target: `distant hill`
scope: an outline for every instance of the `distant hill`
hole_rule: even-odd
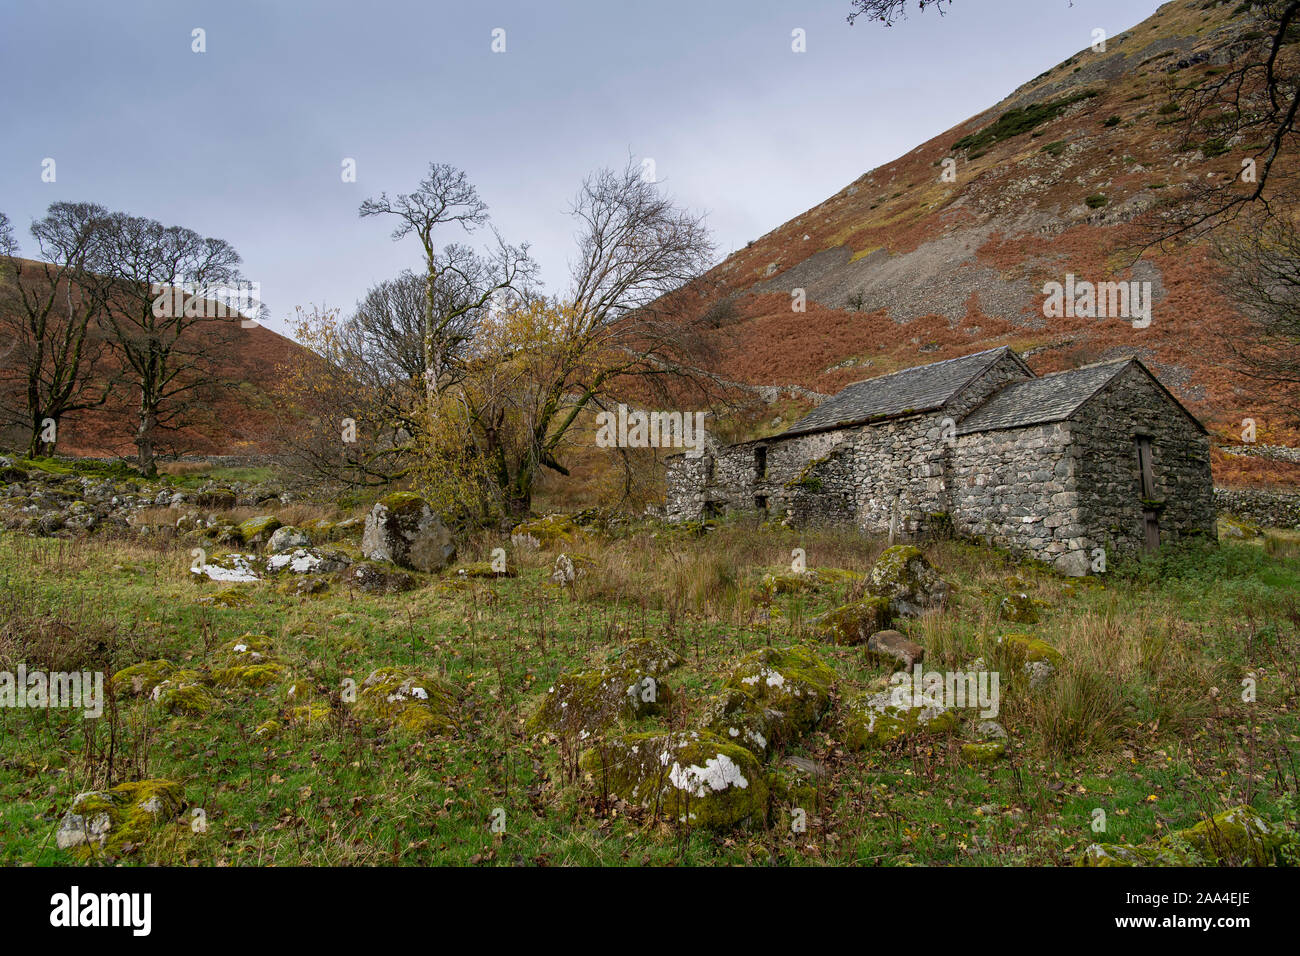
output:
[[[213,336],[221,345],[212,352],[217,359],[216,376],[230,383],[230,387],[208,390],[200,396],[195,425],[164,436],[163,447],[170,445],[174,453],[206,455],[254,455],[275,452],[274,436],[279,413],[271,389],[278,377],[277,368],[303,356],[307,350],[293,341],[261,325],[243,328],[238,317],[221,320],[220,332]],[[71,414],[60,424],[59,454],[95,456],[134,455],[133,437],[135,426],[132,389],[124,385],[115,390],[102,408]],[[109,375],[115,370],[110,358],[98,370],[99,375]],[[26,439],[14,433],[4,435],[9,444]],[[9,343],[0,343],[0,354],[6,351]]]

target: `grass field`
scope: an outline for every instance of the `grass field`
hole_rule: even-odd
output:
[[[324,594],[296,597],[274,580],[232,586],[193,580],[189,542],[179,538],[52,539],[0,533],[0,669],[117,670],[156,658],[203,672],[241,634],[266,635],[285,672],[260,688],[210,686],[213,709],[197,716],[172,715],[146,697],[116,695],[98,721],[68,711],[0,709],[0,865],[76,863],[53,839],[75,795],[132,780],[166,778],[181,784],[186,805],[174,820],[95,862],[228,865],[649,864],[1070,864],[1093,841],[1142,844],[1241,803],[1295,831],[1300,660],[1300,560],[1244,543],[1167,552],[1160,559],[1112,570],[1102,581],[1068,580],[984,547],[941,541],[926,550],[954,590],[945,609],[901,626],[927,650],[927,667],[959,667],[981,654],[996,662],[998,634],[1027,631],[1058,648],[1064,662],[1044,692],[1004,683],[999,720],[1011,735],[1007,758],[975,767],[960,758],[964,733],[910,736],[888,749],[848,752],[837,734],[841,703],[859,692],[884,687],[890,671],[857,648],[821,643],[813,619],[856,594],[882,543],[851,534],[724,524],[705,536],[638,524],[587,534],[563,550],[589,559],[571,589],[548,582],[556,551],[516,551],[498,537],[472,541],[460,560],[487,560],[493,547],[506,547],[518,578],[422,577],[418,590],[380,598],[335,581]],[[671,710],[631,729],[692,727],[737,656],[767,644],[808,643],[837,674],[831,713],[768,767],[795,780],[771,798],[766,821],[718,832],[684,826],[599,794],[557,742],[525,733],[524,722],[560,673],[607,661],[630,639],[652,637],[682,654],[686,664],[663,678],[673,691]],[[358,714],[340,689],[388,665],[444,677],[456,690],[455,731],[411,732]],[[851,570],[834,586],[766,598],[758,578],[786,566],[795,547],[806,549],[808,566]],[[1015,591],[1041,603],[1038,624],[1000,621],[1000,599]],[[311,719],[294,723],[288,709],[295,699],[317,703]],[[806,831],[790,826],[796,808],[806,814]],[[1105,813],[1105,833],[1092,829],[1099,809]],[[1257,696],[1242,700],[1248,677]]]

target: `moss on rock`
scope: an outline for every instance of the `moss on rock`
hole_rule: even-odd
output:
[[[1249,806],[1242,805],[1209,817],[1193,826],[1169,835],[1156,842],[1139,846],[1119,844],[1090,844],[1076,862],[1076,865],[1098,867],[1129,866],[1179,866],[1200,865],[1223,866],[1259,866],[1284,864],[1283,851],[1292,839],[1284,829],[1265,820]]]
[[[888,599],[881,597],[868,597],[857,602],[840,606],[822,615],[812,623],[820,639],[838,645],[857,645],[865,643],[873,634],[888,627],[892,615]]]
[[[653,677],[658,677],[680,666],[683,662],[682,657],[675,651],[660,642],[650,638],[641,638],[630,642],[615,652],[610,661],[611,665],[632,668]]]
[[[514,526],[511,531],[511,541],[515,546],[537,549],[547,549],[558,544],[567,544],[576,541],[581,535],[581,529],[570,516],[562,514],[551,514],[543,517],[522,522]]]
[[[455,716],[459,694],[451,684],[436,676],[401,668],[381,668],[372,672],[362,683],[357,705],[357,714],[418,735],[452,732],[457,729]]]
[[[777,744],[792,741],[812,728],[830,707],[830,688],[835,680],[835,673],[807,647],[799,645],[783,648],[764,648],[742,657],[729,674],[722,693],[706,713],[704,727],[722,739],[747,748],[760,758],[766,758]]]
[[[948,583],[942,579],[919,548],[911,545],[896,545],[885,550],[878,558],[868,575],[867,591],[870,595],[887,598],[894,614],[906,616],[916,616],[929,608],[942,604],[950,589]]]
[[[528,721],[527,728],[530,733],[550,732],[565,735],[574,735],[581,739],[603,731],[621,720],[631,720],[660,713],[671,700],[671,690],[654,676],[634,667],[612,666],[589,671],[561,674],[549,688],[545,696]]]
[[[239,539],[247,545],[263,545],[267,543],[272,535],[281,525],[279,519],[271,515],[264,515],[248,519],[238,526]]]
[[[650,733],[632,734],[604,740],[584,753],[579,763],[597,789],[688,826],[718,830],[731,828],[748,821],[762,823],[766,813],[768,786],[757,758],[748,750],[707,733],[688,731],[668,734]]]
[[[56,845],[85,861],[102,855],[117,856],[130,847],[146,842],[155,827],[177,818],[185,805],[183,790],[180,784],[167,779],[145,779],[121,784],[109,790],[85,792],[74,798],[56,834]]]
[[[853,751],[884,747],[904,737],[916,734],[939,734],[952,732],[959,725],[959,717],[955,711],[925,699],[925,694],[917,695],[910,684],[899,684],[886,691],[858,699],[847,706],[841,720],[841,734],[846,746]]]
[[[154,689],[176,671],[176,666],[168,660],[159,659],[139,663],[120,670],[110,678],[110,686],[117,695],[152,696]]]

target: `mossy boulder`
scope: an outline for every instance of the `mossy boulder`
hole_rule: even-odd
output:
[[[391,565],[367,561],[355,563],[345,570],[338,573],[340,580],[367,594],[376,595],[390,595],[411,590],[418,586],[418,581],[414,576]]]
[[[796,571],[788,569],[764,573],[759,581],[758,592],[761,597],[768,599],[777,596],[801,593],[812,593],[818,589],[819,583],[817,576],[809,571]]]
[[[987,740],[985,741],[963,743],[960,751],[963,762],[976,766],[986,765],[994,763],[1006,755],[1007,745],[1006,740]]]
[[[998,605],[998,615],[1001,620],[1012,623],[1027,624],[1036,624],[1040,618],[1039,609],[1043,603],[1030,598],[1025,592],[1014,592],[1001,598]]]
[[[838,645],[857,645],[866,643],[873,634],[887,628],[892,615],[889,602],[885,597],[868,597],[856,602],[843,605],[825,613],[813,621],[813,626],[820,639]]]
[[[716,698],[706,711],[703,729],[731,743],[744,747],[761,759],[767,759],[775,747],[795,733],[788,726],[783,713],[767,706],[745,691],[729,689]]]
[[[236,507],[237,501],[236,493],[231,489],[223,487],[216,487],[203,490],[195,495],[195,504],[199,507],[212,510],[230,510]]]
[[[766,814],[768,787],[757,758],[748,750],[707,733],[688,731],[668,734],[650,733],[632,734],[604,740],[584,753],[579,763],[597,789],[688,826],[717,830],[729,829],[748,821],[761,824]]]
[[[918,616],[926,610],[941,605],[948,595],[950,587],[932,566],[920,548],[910,545],[896,545],[885,550],[878,558],[868,575],[866,593],[887,599],[894,614],[905,616]]]
[[[425,572],[436,572],[446,567],[455,558],[456,546],[452,534],[423,498],[410,492],[398,492],[387,496],[376,503],[367,517],[361,545],[363,552],[368,560],[390,562],[404,568]]]
[[[1265,820],[1249,806],[1242,805],[1220,813],[1153,843],[1138,846],[1119,844],[1090,844],[1077,861],[1077,865],[1099,867],[1130,866],[1179,866],[1200,865],[1223,866],[1260,866],[1285,864],[1283,850],[1293,839],[1286,830]]]
[[[729,673],[722,693],[706,714],[706,729],[723,739],[748,748],[761,758],[767,756],[777,744],[794,740],[811,729],[830,707],[830,688],[835,680],[835,673],[807,647],[798,645],[784,648],[764,648],[742,657]]]
[[[583,739],[603,731],[621,720],[631,720],[660,713],[671,701],[671,689],[653,675],[634,667],[612,666],[588,671],[561,674],[548,689],[547,693],[528,721],[527,728],[530,733],[548,732]]]
[[[901,667],[910,669],[924,660],[925,651],[922,646],[910,640],[899,631],[887,629],[873,633],[867,642],[867,652],[875,660],[886,663],[896,668]]]
[[[264,515],[251,518],[241,523],[238,527],[238,532],[240,540],[247,545],[259,547],[267,544],[274,533],[281,525],[279,519],[272,515]]]
[[[521,522],[511,529],[511,542],[515,547],[533,549],[548,549],[557,545],[571,544],[581,537],[580,527],[570,516],[562,514],[551,514],[543,517]]]
[[[274,657],[272,641],[266,636],[257,634],[245,634],[220,646],[214,655],[211,670],[211,681],[216,686],[230,688],[260,688],[279,682],[287,673],[287,666]]]
[[[230,583],[249,583],[261,580],[255,563],[258,559],[255,554],[229,553],[224,555],[211,557],[201,564],[192,565],[190,569],[193,580],[200,582],[207,580]]]
[[[181,784],[165,779],[145,779],[121,784],[109,790],[84,792],[74,798],[56,833],[56,846],[85,861],[101,855],[117,856],[133,846],[144,843],[157,827],[175,819],[186,805]]]
[[[1028,677],[1030,689],[1037,689],[1047,682],[1053,674],[1060,670],[1063,660],[1061,653],[1055,647],[1039,638],[1024,633],[1012,633],[1003,635],[998,638],[999,651],[1014,671],[1022,673]]]
[[[291,526],[282,525],[271,534],[266,547],[267,552],[274,555],[299,549],[304,549],[312,547],[312,542],[309,536],[301,529]]]
[[[457,729],[456,713],[459,694],[455,687],[440,677],[404,668],[380,668],[372,672],[362,683],[356,709],[359,716],[384,723],[392,727],[416,734],[433,734],[453,732]]]
[[[178,668],[170,661],[160,659],[137,663],[119,671],[110,677],[110,685],[116,695],[122,696],[129,695],[151,697],[155,688],[173,674]]]
[[[680,654],[660,642],[650,638],[640,638],[632,641],[617,650],[612,656],[609,662],[612,666],[628,667],[654,677],[658,677],[680,666],[684,662]]]
[[[151,699],[167,713],[191,718],[206,716],[218,708],[219,702],[205,684],[202,674],[196,670],[185,669],[176,671],[154,687],[150,695]]]
[[[883,692],[858,699],[847,706],[841,720],[841,735],[846,746],[853,751],[883,747],[908,736],[919,734],[940,734],[952,732],[959,725],[959,717],[955,711],[926,699],[925,694],[917,694],[910,683],[900,683]]]
[[[496,571],[490,561],[474,562],[458,566],[452,573],[455,577],[463,579],[483,579],[516,578],[518,573],[507,565],[504,571]]]

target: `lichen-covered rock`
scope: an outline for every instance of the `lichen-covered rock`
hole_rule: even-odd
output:
[[[528,721],[527,728],[530,733],[550,732],[585,739],[606,729],[621,720],[630,720],[659,713],[671,702],[671,690],[655,676],[633,667],[614,666],[594,670],[560,675],[550,687],[542,701]]]
[[[707,709],[703,724],[703,729],[729,742],[745,747],[761,759],[767,759],[774,747],[793,734],[787,727],[784,714],[764,705],[750,694],[740,690],[730,689],[723,692]]]
[[[255,567],[256,556],[237,553],[231,553],[191,565],[190,572],[199,581],[206,579],[215,581],[240,583],[259,581],[260,577]]]
[[[369,560],[391,562],[401,567],[424,572],[439,572],[455,558],[456,548],[451,532],[435,514],[423,498],[411,492],[398,492],[387,496],[376,503],[367,517],[361,545],[363,553]]]
[[[265,549],[271,554],[275,555],[288,551],[293,551],[297,549],[306,549],[312,547],[312,542],[309,536],[302,530],[291,526],[281,526],[272,533]]]
[[[155,827],[177,818],[185,804],[183,790],[180,784],[166,779],[147,779],[121,784],[109,790],[84,792],[76,796],[64,816],[55,837],[57,846],[84,860],[103,854],[116,855],[147,840]]]
[[[813,626],[820,639],[834,644],[850,646],[866,643],[874,634],[887,628],[891,617],[889,601],[882,597],[867,597],[857,602],[841,606],[825,613],[813,621]]]
[[[1289,840],[1289,835],[1283,828],[1269,823],[1250,807],[1243,805],[1212,816],[1193,826],[1165,837],[1157,842],[1138,846],[1119,844],[1090,844],[1077,861],[1075,865],[1098,867],[1131,866],[1179,866],[1200,865],[1223,866],[1259,866],[1284,864],[1282,853]]]
[[[155,688],[174,673],[177,667],[169,661],[160,659],[138,663],[120,670],[110,678],[110,685],[117,696],[129,695],[151,697]]]
[[[641,638],[630,642],[615,652],[610,661],[611,665],[631,668],[653,677],[658,677],[680,666],[684,662],[679,654],[665,645],[651,638]]]
[[[547,549],[556,545],[571,543],[579,539],[581,532],[579,527],[570,516],[561,514],[553,514],[519,523],[511,531],[511,542],[515,547],[533,549]]]
[[[365,593],[375,595],[389,595],[411,590],[417,586],[418,582],[414,576],[389,565],[366,561],[356,563],[338,574],[343,580]]]
[[[173,715],[189,717],[200,717],[209,714],[218,707],[219,702],[203,682],[203,677],[198,671],[186,669],[176,671],[155,686],[150,694],[150,698],[164,710]]]
[[[948,733],[957,727],[959,718],[956,712],[941,705],[926,700],[924,694],[917,695],[910,684],[900,684],[886,691],[851,702],[846,708],[841,721],[844,744],[852,751],[883,747],[906,736],[919,733],[933,734]]]
[[[872,595],[886,598],[895,614],[906,616],[917,616],[928,609],[941,605],[946,598],[950,588],[933,567],[920,549],[911,545],[897,545],[884,550],[868,573],[867,592]]]
[[[1061,653],[1056,648],[1044,641],[1031,635],[1012,633],[999,636],[998,643],[1000,650],[1014,669],[1022,672],[1028,677],[1030,689],[1037,689],[1047,682],[1061,667],[1063,659]]]
[[[649,733],[625,735],[605,740],[583,754],[580,764],[598,790],[617,796],[631,804],[666,815],[670,819],[694,828],[729,829],[750,820],[761,824],[767,810],[767,784],[757,758],[746,749],[706,733],[691,731],[666,734]]]
[[[799,645],[785,648],[764,648],[742,657],[728,676],[721,695],[706,713],[705,728],[723,739],[747,748],[761,758],[768,756],[776,744],[792,741],[812,728],[829,708],[831,687],[836,674],[806,647]]]
[[[239,538],[247,545],[260,547],[268,542],[273,534],[281,525],[279,519],[271,515],[262,515],[244,521],[238,527]]]
[[[266,561],[266,572],[273,574],[284,572],[295,574],[325,574],[336,573],[345,569],[352,563],[352,559],[340,551],[311,548],[299,548],[273,554]]]
[[[1001,620],[1013,623],[1030,624],[1038,623],[1040,617],[1039,610],[1041,602],[1031,599],[1025,592],[1016,592],[1005,596],[1000,601],[998,607],[998,615]]]
[[[433,734],[455,731],[458,692],[450,683],[436,676],[403,668],[381,668],[375,670],[363,681],[357,703],[357,715],[417,734]]]
[[[274,657],[272,643],[266,635],[245,634],[220,646],[214,654],[211,672],[211,680],[215,686],[233,688],[260,688],[280,681],[287,674],[287,667]]]
[[[906,638],[902,633],[895,630],[883,630],[871,635],[867,642],[867,650],[870,655],[889,664],[909,669],[924,660],[924,648]]]

